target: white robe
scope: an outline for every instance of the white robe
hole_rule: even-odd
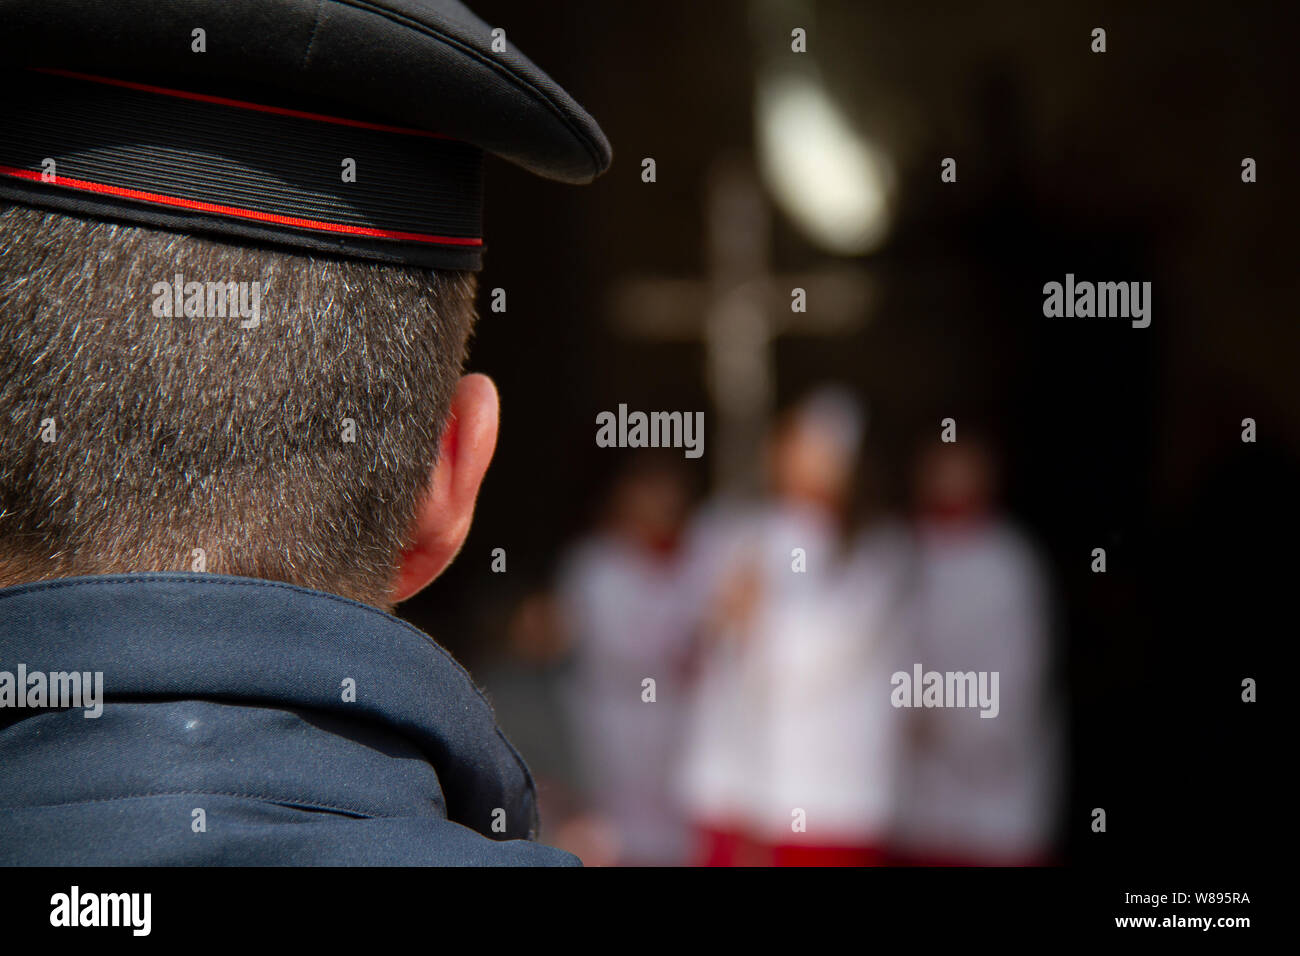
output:
[[[999,675],[999,712],[995,718],[980,718],[978,708],[927,708],[920,716],[930,723],[930,744],[911,753],[905,764],[897,821],[897,844],[913,853],[940,858],[963,858],[986,863],[1012,862],[1039,857],[1049,849],[1061,777],[1058,709],[1048,695],[1049,635],[1049,597],[1038,563],[1028,545],[1007,526],[992,524],[974,531],[923,533],[918,537],[914,587],[909,603],[912,659],[927,671],[997,671]]]
[[[681,745],[682,725],[688,698],[684,668],[696,614],[688,605],[681,560],[654,556],[613,536],[597,536],[579,544],[571,554],[561,574],[559,591],[563,613],[575,642],[575,665],[568,702],[585,787],[594,807],[616,830],[622,859],[640,863],[665,865],[684,862],[688,839],[685,819],[672,785]],[[655,681],[655,702],[643,701],[643,680]]]
[[[881,843],[891,803],[897,716],[889,706],[891,608],[895,607],[900,563],[894,535],[872,535],[846,556],[839,553],[834,528],[816,511],[771,506],[725,523],[712,518],[704,551],[713,566],[716,584],[743,559],[758,562],[762,596],[750,627],[714,645],[698,684],[682,787],[693,816],[704,824],[741,829],[766,842],[837,846]],[[806,571],[794,571],[795,548],[804,551]],[[806,821],[806,832],[796,833],[792,825],[798,817]]]

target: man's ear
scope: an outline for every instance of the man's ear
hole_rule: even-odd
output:
[[[471,524],[476,498],[494,451],[499,425],[499,402],[494,382],[484,374],[470,374],[460,379],[441,440],[439,455],[423,497],[418,502],[410,535],[411,544],[402,556],[389,597],[395,603],[408,599],[433,581],[450,563],[463,545]]]

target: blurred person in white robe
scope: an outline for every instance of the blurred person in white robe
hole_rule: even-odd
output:
[[[698,617],[685,585],[680,539],[689,506],[689,487],[680,465],[649,452],[638,455],[616,481],[600,528],[572,548],[558,580],[562,618],[571,638],[575,657],[567,701],[592,822],[609,834],[608,849],[598,862],[627,865],[671,865],[685,863],[688,844],[686,822],[671,783],[681,748],[682,725],[688,694],[690,644]],[[645,680],[653,680],[653,701],[649,701]]]
[[[706,865],[866,864],[880,861],[891,790],[893,728],[898,722],[888,705],[888,668],[882,670],[898,573],[891,535],[871,534],[849,547],[845,532],[865,418],[856,400],[838,388],[821,389],[780,419],[770,437],[766,462],[770,491],[767,500],[749,508],[716,506],[698,520],[692,535],[692,581],[709,609],[682,785],[698,838],[698,861]]]
[[[929,672],[998,672],[997,715],[981,718],[979,707],[903,708],[909,729],[894,843],[893,862],[917,865],[1030,865],[1052,863],[1054,827],[1062,780],[1060,710],[1051,691],[1050,596],[1044,572],[1030,544],[995,508],[996,462],[989,445],[965,432],[956,443],[934,443],[921,452],[913,478],[916,509],[914,532],[915,560],[907,612],[912,663]]]

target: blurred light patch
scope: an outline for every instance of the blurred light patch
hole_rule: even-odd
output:
[[[815,76],[786,70],[761,72],[758,78],[755,104],[759,165],[764,181],[780,207],[812,241],[839,255],[859,255],[877,248],[888,232],[894,173],[887,155],[855,131]]]

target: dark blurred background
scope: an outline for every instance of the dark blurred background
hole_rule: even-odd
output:
[[[716,280],[718,215],[709,210],[725,184],[754,184],[771,219],[760,263],[789,303],[790,276],[831,275],[837,294],[810,295],[807,321],[772,338],[769,406],[779,409],[822,381],[847,383],[867,404],[875,505],[902,510],[911,450],[947,416],[984,425],[1001,449],[1006,507],[1036,543],[1056,589],[1056,691],[1068,709],[1068,770],[1059,841],[1065,863],[1251,860],[1271,835],[1263,813],[1278,755],[1260,739],[1277,688],[1262,679],[1295,624],[1269,606],[1291,561],[1288,491],[1296,485],[1300,424],[1293,218],[1287,179],[1295,172],[1294,34],[1271,8],[1255,5],[1060,3],[1045,11],[1009,1],[927,5],[817,2],[534,3],[476,0],[475,11],[546,68],[600,121],[616,151],[612,171],[583,190],[542,182],[498,160],[487,169],[487,259],[470,367],[496,379],[503,401],[501,439],[466,549],[442,579],[401,611],[464,659],[475,678],[490,670],[522,601],[551,585],[564,550],[587,527],[628,450],[596,447],[596,413],[619,408],[706,411],[706,454],[683,462],[700,497],[717,489],[717,391],[710,389],[702,316],[669,295],[660,335],[623,313],[645,288],[688,289],[669,280]],[[875,177],[830,211],[780,185],[782,95],[819,97],[831,124],[827,148],[860,160],[809,178]],[[1042,286],[1069,273],[1081,279],[1151,281],[1153,322],[1044,319]],[[1242,678],[1262,680],[1261,704],[1240,703]],[[807,29],[807,54],[790,53],[790,29]],[[1107,834],[1090,832],[1092,807],[1107,808]],[[513,737],[506,691],[489,688]],[[1089,570],[1094,547],[1107,549],[1107,574]],[[957,183],[940,182],[943,158],[957,159]],[[1257,160],[1258,183],[1242,183],[1242,158]],[[518,741],[528,759],[548,763],[541,744]],[[1240,441],[1244,417],[1258,421],[1258,442]],[[1106,29],[1106,53],[1090,52],[1093,28]],[[507,290],[506,313],[489,310],[495,287]],[[506,549],[507,573],[492,572],[492,549]],[[655,159],[657,181],[642,182],[643,158]]]

